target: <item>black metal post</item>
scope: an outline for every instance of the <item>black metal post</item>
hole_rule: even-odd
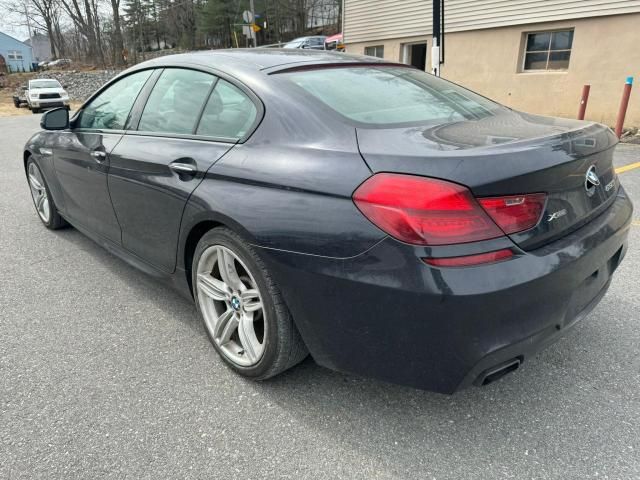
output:
[[[437,76],[439,75],[441,36],[441,6],[440,4],[441,0],[433,0],[432,23],[432,38],[433,36],[432,45],[432,73]]]
[[[441,17],[439,45],[440,49],[440,65],[445,64],[445,0],[440,0],[442,1],[441,8]]]

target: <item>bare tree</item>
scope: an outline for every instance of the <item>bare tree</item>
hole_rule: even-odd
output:
[[[76,31],[84,37],[87,42],[87,53],[88,59],[94,61],[102,55],[98,50],[98,41],[96,27],[96,15],[92,6],[92,0],[82,0],[82,5],[76,0],[59,0],[63,9],[73,21]]]
[[[105,59],[119,67],[123,64],[123,52],[130,49],[132,60],[136,62],[146,57],[145,52],[176,47],[191,49],[202,48],[219,48],[242,45],[242,12],[249,8],[249,0],[108,0],[4,0],[0,0],[0,11],[9,11],[10,22],[18,26],[30,26],[47,34],[50,44],[51,56],[55,58],[67,57],[105,66]],[[313,34],[331,34],[339,32],[342,0],[254,0],[262,30],[258,33],[261,43],[285,42],[297,36]]]

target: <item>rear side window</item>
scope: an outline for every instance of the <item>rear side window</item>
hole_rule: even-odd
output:
[[[96,97],[83,109],[79,120],[78,127],[88,129],[103,129],[120,130],[124,129],[128,116],[139,93],[152,72],[151,70],[139,71],[117,81],[108,87]]]
[[[161,75],[146,103],[138,127],[139,131],[159,133],[180,134],[193,134],[202,108],[215,81],[215,76],[198,71],[185,69],[166,69]]]
[[[205,108],[197,131],[197,135],[202,135],[221,138],[231,138],[240,139],[246,135],[254,123],[258,114],[255,104],[245,93],[227,81],[220,79],[210,97]]]
[[[284,76],[330,108],[349,119],[363,124],[384,125],[439,123],[481,118],[492,115],[503,107],[470,91],[421,71],[400,67],[365,67],[324,68],[285,73]]]

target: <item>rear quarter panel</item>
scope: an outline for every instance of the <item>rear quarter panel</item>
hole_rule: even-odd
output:
[[[352,191],[370,175],[359,156],[353,153],[288,147],[274,147],[266,150],[256,146],[239,145],[212,167],[191,197],[183,218],[183,230],[188,231],[199,222],[213,220],[227,225],[246,237],[247,241],[257,246],[323,256],[344,258],[357,255],[372,246],[386,235],[368,221],[357,209],[351,199]]]

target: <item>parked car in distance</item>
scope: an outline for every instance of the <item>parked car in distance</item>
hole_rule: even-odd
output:
[[[16,108],[21,108],[22,105],[28,106],[27,95],[28,85],[25,84],[18,88],[14,93],[12,97],[13,103]]]
[[[343,41],[343,33],[338,33],[325,39],[325,49],[328,50],[344,51],[345,47]]]
[[[46,64],[46,68],[65,68],[71,65],[72,64],[72,60],[70,59],[66,59],[62,58],[64,59],[59,59],[51,61],[47,63]]]
[[[130,68],[94,94],[70,120],[67,109],[50,110],[41,119],[43,130],[27,141],[22,160],[38,218],[51,230],[70,224],[131,264],[173,286],[196,305],[213,346],[231,369],[251,379],[268,379],[301,361],[309,351],[316,362],[329,368],[446,393],[472,385],[485,385],[512,371],[587,315],[600,302],[627,250],[633,208],[613,169],[613,152],[618,140],[608,127],[596,123],[546,117],[515,111],[423,71],[370,57],[300,50],[237,49],[159,57]]]
[[[26,100],[29,108],[34,114],[46,109],[61,107],[69,108],[69,95],[58,81],[54,79],[35,79],[29,81],[25,93]]]
[[[321,50],[325,50],[325,42],[326,36],[308,36],[306,37],[300,37],[293,40],[285,44],[282,48],[289,49],[302,49]]]

